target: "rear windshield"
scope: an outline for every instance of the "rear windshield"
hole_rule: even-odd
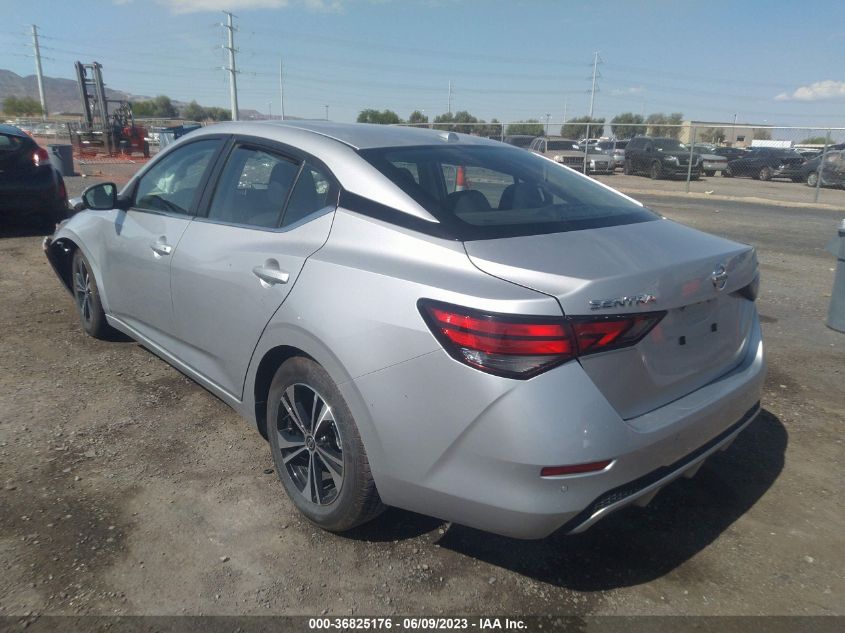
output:
[[[561,165],[537,155],[505,146],[421,146],[359,150],[363,157],[439,220],[447,231],[462,240],[484,239],[559,232],[642,222],[657,219],[656,214]]]
[[[689,149],[684,144],[674,139],[658,139],[653,139],[653,144],[658,151],[682,151]]]
[[[22,137],[11,135],[0,134],[0,152],[4,153],[9,152],[14,152],[20,149],[24,145],[25,141]]]
[[[547,142],[547,149],[551,151],[552,150],[578,150],[578,144],[573,141],[553,141],[551,140]]]

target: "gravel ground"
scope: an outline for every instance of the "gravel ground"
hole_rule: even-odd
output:
[[[835,260],[823,250],[841,216],[828,210],[640,196],[667,217],[758,246],[764,283],[759,305],[771,364],[761,416],[728,450],[711,458],[695,478],[671,484],[646,508],[633,508],[613,515],[583,535],[532,542],[515,541],[393,509],[376,521],[342,537],[321,532],[298,517],[273,473],[269,449],[260,436],[215,397],[131,341],[104,343],[82,335],[72,304],[43,257],[38,232],[23,225],[0,226],[0,572],[0,615],[47,614],[550,614],[843,614],[842,441],[845,336],[824,327]],[[70,178],[71,196],[96,179]]]

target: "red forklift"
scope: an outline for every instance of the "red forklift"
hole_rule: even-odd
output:
[[[72,144],[78,155],[93,155],[104,154],[109,156],[142,154],[146,159],[150,154],[146,128],[135,123],[131,105],[127,100],[107,100],[102,76],[102,65],[96,62],[86,64],[76,61],[75,66],[83,109],[84,120],[79,130],[71,131]],[[110,114],[109,104],[117,104]]]

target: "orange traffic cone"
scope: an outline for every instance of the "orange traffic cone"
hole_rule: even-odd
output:
[[[462,191],[468,188],[465,172],[464,166],[457,166],[456,182],[455,191]]]

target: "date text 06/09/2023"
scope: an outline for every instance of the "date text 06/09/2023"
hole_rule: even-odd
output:
[[[309,630],[344,630],[348,631],[363,630],[388,630],[405,631],[428,630],[432,631],[451,630],[475,630],[482,631],[505,630],[523,630],[527,628],[524,620],[498,617],[451,618],[445,617],[346,617],[338,618],[322,617],[309,619],[308,624]]]

